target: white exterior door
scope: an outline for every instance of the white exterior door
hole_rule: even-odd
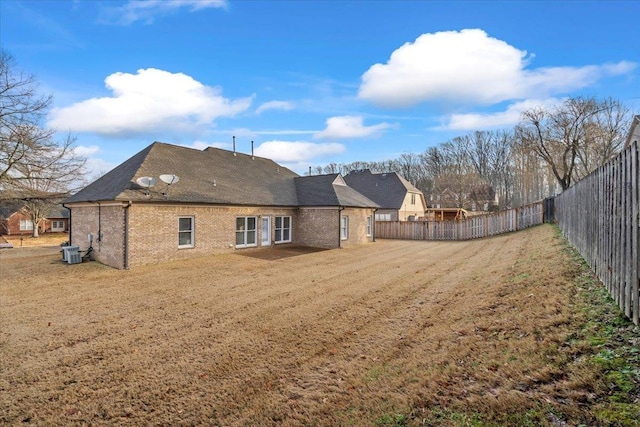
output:
[[[271,246],[271,217],[267,216],[261,217],[261,246]]]

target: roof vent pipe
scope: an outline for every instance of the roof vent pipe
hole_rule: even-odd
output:
[[[236,147],[235,136],[232,136],[233,142],[233,155],[236,156]]]
[[[254,141],[251,141],[251,156],[253,160],[254,158]]]
[[[309,166],[309,174],[307,175],[311,176],[312,172],[312,168],[313,167]]]

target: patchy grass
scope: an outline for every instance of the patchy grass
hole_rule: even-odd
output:
[[[0,258],[0,425],[65,425],[386,426],[580,426],[637,426],[639,401],[638,354],[640,332],[623,317],[579,257],[552,226],[541,226],[521,232],[472,242],[420,242],[382,241],[369,245],[279,259],[261,259],[230,254],[117,271],[93,262],[70,266],[62,263],[59,256]]]

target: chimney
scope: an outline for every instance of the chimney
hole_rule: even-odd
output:
[[[254,141],[251,141],[251,156],[253,160],[254,158]]]
[[[235,136],[231,137],[233,138],[233,155],[236,156],[236,149]]]

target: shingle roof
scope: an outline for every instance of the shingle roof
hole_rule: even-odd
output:
[[[383,209],[401,209],[405,197],[408,192],[421,193],[418,189],[396,172],[374,174],[368,169],[363,170],[353,171],[344,177],[345,182],[352,188],[375,202]]]
[[[355,207],[366,207],[377,208],[377,204],[363,195],[346,185],[342,177],[338,174],[323,175],[299,177],[295,178],[298,203],[299,206],[332,206]]]
[[[203,151],[159,142],[155,142],[65,201],[64,203],[106,201],[144,201],[266,206],[297,206],[306,205],[371,207],[371,201],[351,189],[340,189],[336,191],[333,184],[336,178],[305,177],[301,181],[296,173],[268,159],[210,147]],[[142,176],[156,177],[156,185],[147,190],[135,181]],[[180,179],[169,187],[157,178],[163,174],[176,174]]]

